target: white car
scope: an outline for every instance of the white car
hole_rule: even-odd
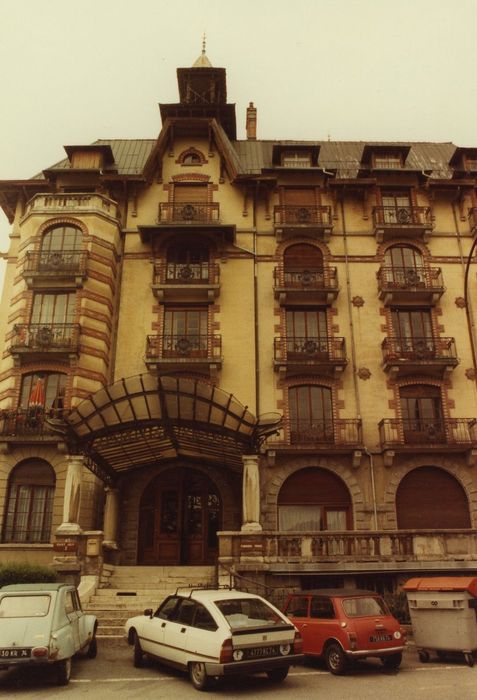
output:
[[[290,665],[303,662],[301,636],[291,622],[276,608],[259,596],[228,589],[184,589],[165,599],[155,612],[149,608],[141,615],[129,619],[124,627],[129,644],[134,645],[134,666],[141,667],[145,653],[169,665],[187,671],[194,687],[199,690],[205,690],[216,677],[266,672],[271,681],[280,682],[286,678]]]

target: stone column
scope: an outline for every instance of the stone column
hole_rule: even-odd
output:
[[[117,538],[118,540],[119,512],[119,489],[112,487],[105,487],[106,498],[104,512],[104,520],[103,527],[104,533],[103,546],[104,546],[110,549],[118,549]]]
[[[83,459],[83,455],[69,455],[65,489],[63,507],[63,517],[62,522],[57,531],[57,534],[63,535],[78,535],[82,533],[79,521]]]
[[[263,529],[260,523],[260,485],[258,459],[258,455],[245,455],[242,457],[244,466],[243,473],[242,500],[242,510],[243,514],[241,532],[259,532]]]

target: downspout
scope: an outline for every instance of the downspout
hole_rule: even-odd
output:
[[[373,456],[371,452],[364,446],[364,453],[368,456],[369,460],[370,468],[370,476],[372,493],[373,507],[373,512],[374,528],[376,532],[378,529],[377,502],[375,481]]]
[[[258,292],[257,247],[257,217],[256,213],[257,203],[257,190],[260,184],[256,182],[256,186],[253,193],[253,262],[254,288],[254,342],[255,364],[255,391],[256,397],[255,402],[255,415],[257,419],[260,414],[260,366],[259,343],[258,305]]]

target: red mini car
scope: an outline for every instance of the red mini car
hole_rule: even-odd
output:
[[[284,606],[284,611],[301,633],[303,640],[303,651],[306,655],[323,658],[329,671],[337,675],[345,673],[353,659],[362,659],[368,657],[378,657],[386,669],[397,669],[400,665],[405,644],[405,635],[398,621],[393,617],[381,596],[371,591],[352,589],[325,589],[313,591],[304,591],[289,595]]]

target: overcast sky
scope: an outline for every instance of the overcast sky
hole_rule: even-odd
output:
[[[474,123],[477,110],[476,54],[474,34],[477,23],[477,0],[239,0],[80,0],[0,0],[0,56],[1,78],[0,141],[0,179],[27,178],[65,157],[63,145],[90,143],[98,138],[155,138],[161,128],[157,102],[177,102],[176,67],[192,65],[200,53],[203,31],[207,38],[207,54],[213,65],[227,68],[228,100],[237,105],[238,138],[244,138],[245,107],[252,100],[258,109],[258,139],[449,141],[462,146],[477,145],[477,135]],[[0,211],[0,251],[8,248],[9,223]]]

